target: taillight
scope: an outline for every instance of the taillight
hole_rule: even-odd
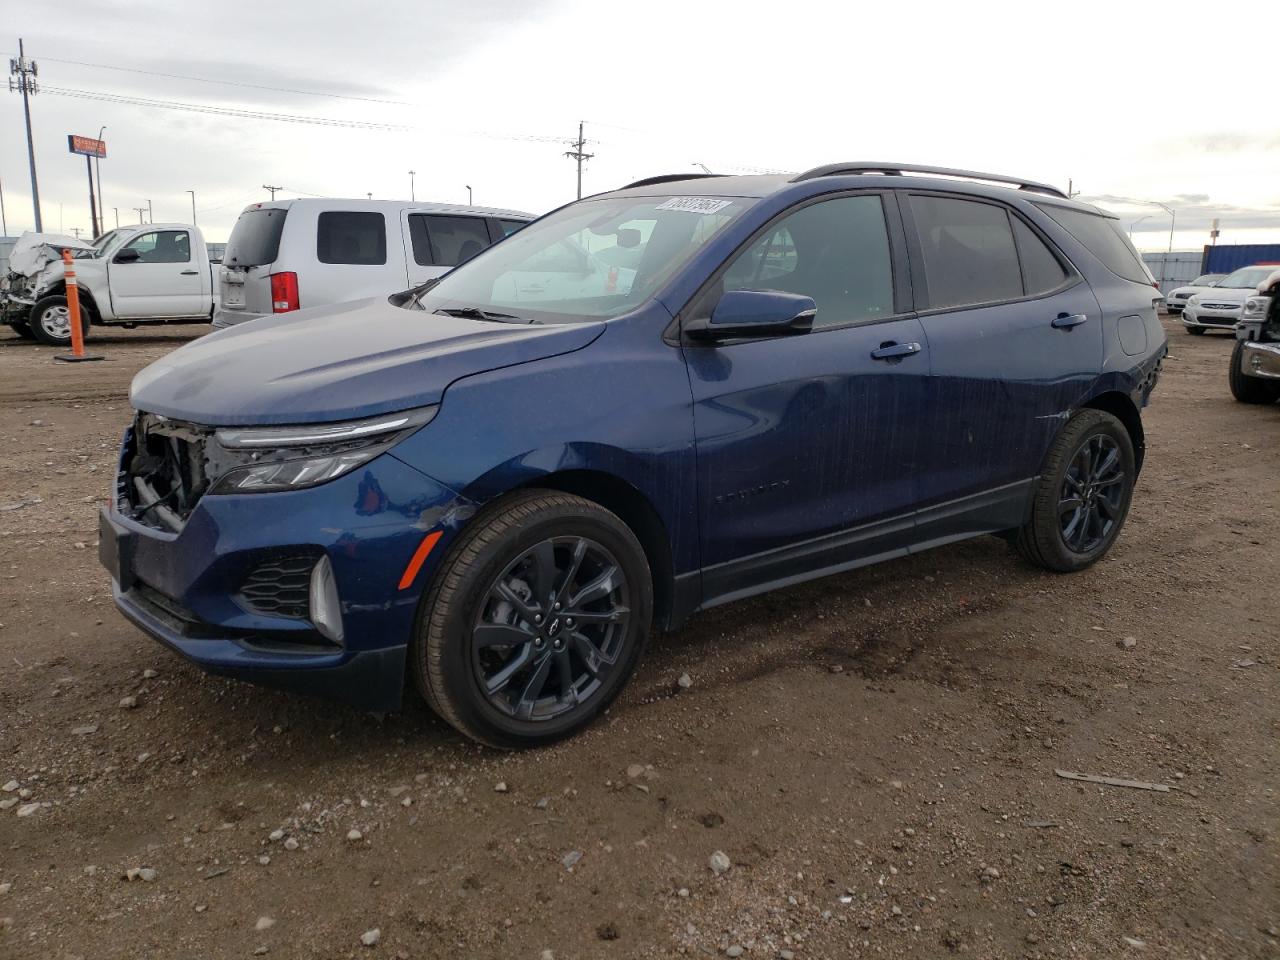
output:
[[[283,272],[270,275],[270,282],[272,306],[273,313],[281,313],[293,311],[299,309],[299,297],[297,275],[293,272]]]

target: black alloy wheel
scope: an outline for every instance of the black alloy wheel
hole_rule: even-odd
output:
[[[490,703],[505,714],[522,721],[544,721],[561,715],[594,697],[617,665],[627,637],[631,613],[629,587],[621,566],[608,549],[587,537],[554,537],[539,542],[516,558],[492,583],[477,610],[471,633],[472,662],[475,679]]]

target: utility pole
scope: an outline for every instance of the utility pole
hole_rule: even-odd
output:
[[[582,165],[584,161],[593,158],[595,154],[588,154],[583,152],[585,144],[584,135],[584,122],[580,121],[577,140],[568,142],[574,149],[566,152],[565,156],[575,160],[577,167],[577,198],[582,199]]]
[[[72,227],[71,231],[74,235],[76,239],[79,239],[81,230],[83,228],[76,227]]]
[[[0,236],[7,236],[7,220],[5,214],[2,180],[0,182]]]
[[[191,195],[192,203],[192,225],[197,226],[196,211],[196,207],[195,190],[186,190]]]
[[[280,186],[263,185],[263,189],[269,191],[271,195],[271,200],[274,201],[275,196],[276,192],[284,188]]]
[[[34,78],[38,75],[38,65],[25,57],[24,41],[20,37],[19,44],[19,58],[10,60],[10,73],[9,88],[10,92],[18,91],[22,93],[29,161],[35,231],[40,233],[43,228],[38,186],[29,103],[29,96],[38,92],[38,86]]]
[[[144,216],[143,216],[147,209],[146,207],[136,207],[131,209],[135,210],[139,215],[139,225],[145,223]]]

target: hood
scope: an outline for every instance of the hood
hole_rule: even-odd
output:
[[[50,263],[61,262],[62,249],[71,249],[74,255],[94,249],[90,243],[70,236],[48,233],[24,232],[15,243],[9,254],[9,270],[14,273],[33,278]]]
[[[370,416],[438,403],[449,384],[461,377],[575,351],[589,345],[605,329],[602,322],[549,325],[520,325],[456,318],[395,307],[381,297],[262,318],[207,335],[176,350],[141,371],[133,380],[129,399],[135,409],[202,424],[222,426],[314,423]]]
[[[1169,297],[1177,297],[1188,298],[1194,295],[1208,292],[1216,288],[1202,285],[1187,285],[1170,291]]]

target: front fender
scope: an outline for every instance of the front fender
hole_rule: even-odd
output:
[[[697,568],[697,508],[692,396],[681,350],[660,339],[671,316],[656,302],[637,314],[611,321],[598,339],[580,351],[463,378],[448,387],[435,420],[395,448],[393,454],[474,502],[483,503],[551,474],[585,470],[606,474],[631,486],[649,502],[666,530],[671,545],[673,570],[677,575]]]

